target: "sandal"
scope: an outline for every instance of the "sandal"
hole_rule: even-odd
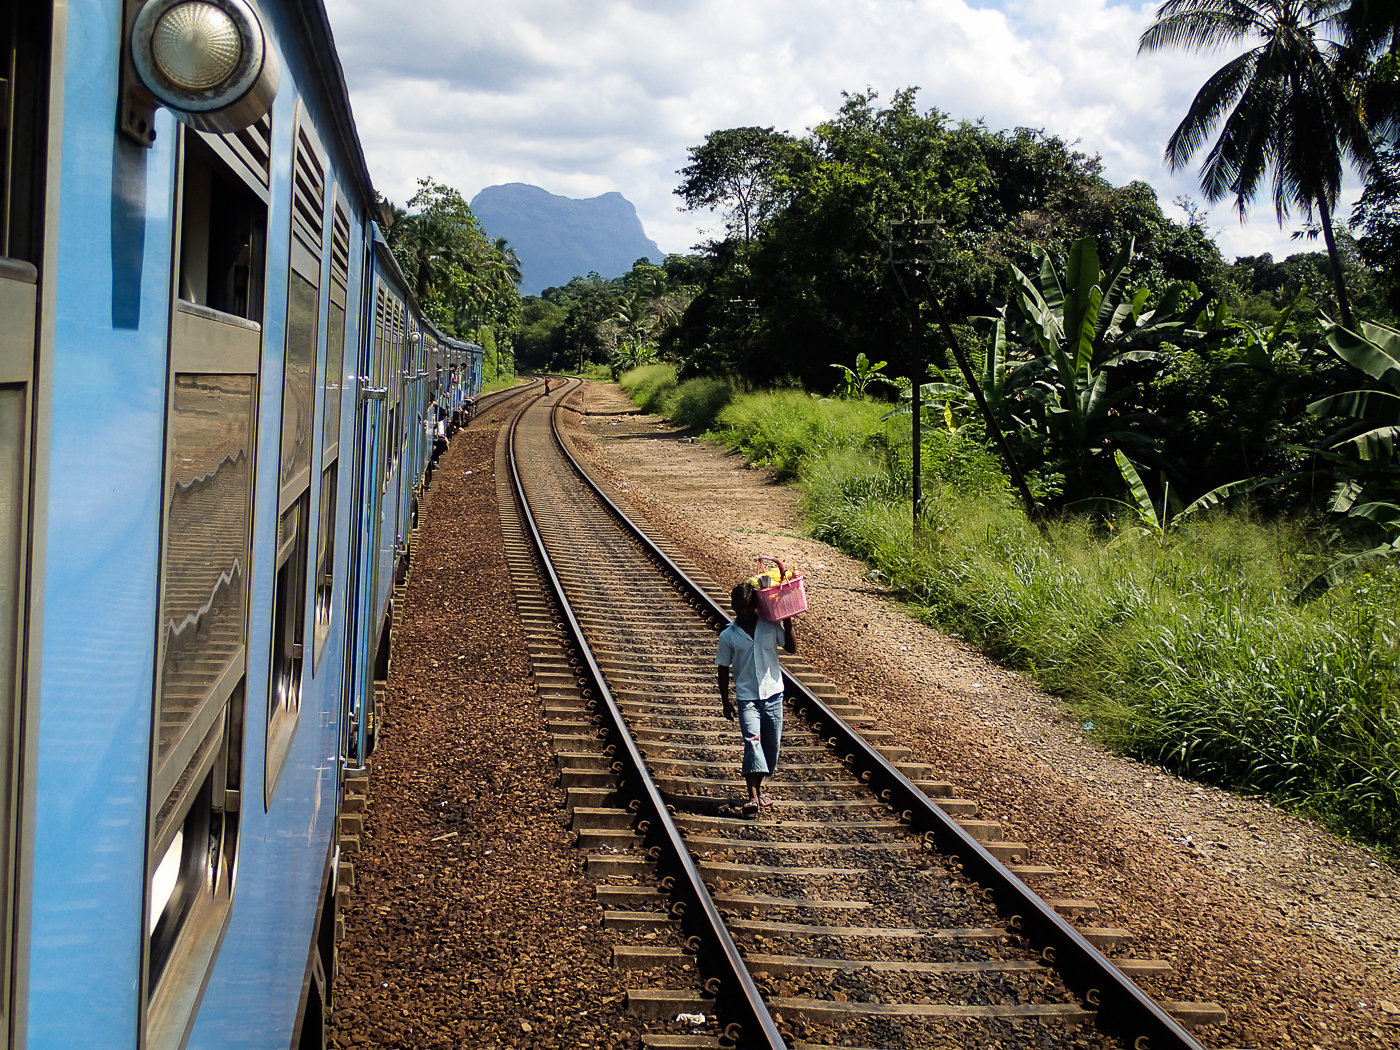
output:
[[[755,815],[759,812],[760,806],[760,802],[749,801],[745,801],[742,807],[742,813],[749,816]]]
[[[774,800],[766,794],[760,794],[759,799],[759,805],[764,808],[772,808],[774,805]]]

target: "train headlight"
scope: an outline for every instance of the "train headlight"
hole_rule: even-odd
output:
[[[155,65],[167,80],[187,92],[207,91],[227,81],[239,65],[244,49],[237,25],[224,10],[211,3],[190,1],[167,9],[156,21],[151,38],[151,55]]]
[[[180,120],[202,130],[225,133],[251,126],[270,109],[280,76],[274,49],[268,45],[261,21],[249,0],[149,0],[134,17],[130,44],[132,61],[145,87],[159,104],[165,105]]]

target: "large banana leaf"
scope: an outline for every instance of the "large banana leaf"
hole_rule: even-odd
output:
[[[1359,459],[1366,462],[1390,462],[1395,455],[1397,438],[1400,434],[1400,426],[1387,426],[1370,430],[1332,446],[1334,450],[1350,451]]]
[[[1339,582],[1347,571],[1373,560],[1400,554],[1400,535],[1394,540],[1371,549],[1343,557],[1334,562],[1322,573],[1309,582],[1293,600],[1300,603],[1317,597]]]
[[[1040,290],[1036,294],[1050,314],[1058,318],[1063,318],[1065,309],[1065,293],[1048,252],[1038,247],[1036,251],[1040,259]]]
[[[1336,513],[1349,514],[1362,494],[1363,486],[1360,479],[1354,478],[1340,478],[1333,489],[1331,510]]]
[[[1383,527],[1387,531],[1400,530],[1400,505],[1383,501],[1374,501],[1354,506],[1351,511],[1351,516],[1364,518],[1375,522]]]
[[[1360,335],[1324,318],[1322,322],[1328,344],[1342,359],[1376,379],[1400,391],[1400,331],[1370,322],[1362,322]]]
[[[994,408],[999,405],[1003,397],[1006,378],[1006,325],[1004,316],[998,316],[989,338],[984,358],[982,381],[983,392],[989,402]]]
[[[1129,266],[1135,241],[1131,238],[1117,255],[1110,270],[1101,277],[1098,282],[1101,289],[1100,303],[1096,311],[1091,362],[1096,364],[1103,356],[1110,342],[1121,334],[1123,321],[1136,316],[1135,296],[1125,301]]]
[[[1207,511],[1222,504],[1232,497],[1260,487],[1262,483],[1256,478],[1247,478],[1220,486],[1206,493],[1178,512],[1174,520]]]
[[[1319,416],[1342,414],[1373,423],[1385,425],[1400,425],[1400,396],[1385,391],[1355,390],[1321,399],[1309,404],[1306,409],[1309,414]]]
[[[1136,503],[1137,512],[1145,524],[1155,531],[1162,531],[1164,523],[1155,506],[1152,499],[1134,465],[1120,449],[1114,452],[1115,461]]]
[[[1075,241],[1071,247],[1067,262],[1063,314],[1063,325],[1066,348],[1072,359],[1076,373],[1087,366],[1092,359],[1097,315],[1102,302],[1102,292],[1099,287],[1100,269],[1094,241],[1086,237]]]

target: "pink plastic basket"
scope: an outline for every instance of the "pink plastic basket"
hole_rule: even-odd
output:
[[[760,589],[756,592],[760,613],[765,619],[776,622],[806,612],[808,608],[803,577],[799,573],[791,579],[769,587]],[[757,559],[760,570],[764,561],[772,562],[778,566],[780,577],[784,572],[783,564],[778,559],[764,556]]]

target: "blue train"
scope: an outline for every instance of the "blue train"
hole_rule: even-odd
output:
[[[342,781],[366,763],[374,744],[376,683],[386,675],[393,582],[403,563],[439,420],[461,423],[481,385],[481,348],[447,337],[424,318],[388,250],[321,0],[17,0],[0,9],[7,66],[0,98],[0,578],[0,742],[0,881],[7,901],[0,950],[3,1049],[322,1047],[333,973]]]

